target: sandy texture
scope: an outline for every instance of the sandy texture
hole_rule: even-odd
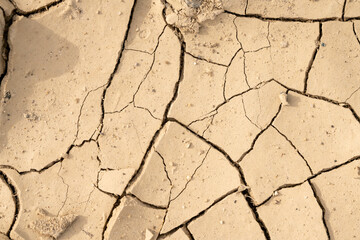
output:
[[[316,239],[347,240],[360,238],[359,190],[360,184],[360,14],[359,0],[310,0],[306,1],[264,0],[123,0],[119,1],[61,0],[0,0],[0,240],[199,240],[220,239],[233,240]]]

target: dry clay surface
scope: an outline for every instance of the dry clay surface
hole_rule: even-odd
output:
[[[183,240],[235,239],[248,240],[291,239],[343,240],[360,239],[360,0],[270,0],[118,0],[91,1],[87,0],[0,0],[0,94],[0,240],[66,239]]]

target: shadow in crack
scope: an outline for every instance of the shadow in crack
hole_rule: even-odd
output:
[[[63,101],[56,98],[55,92],[59,92],[65,83],[57,78],[65,73],[70,72],[78,62],[79,56],[79,49],[73,44],[66,39],[57,34],[37,21],[24,17],[14,22],[9,31],[9,40],[10,50],[7,74],[3,80],[1,88],[0,119],[0,154],[16,140],[9,142],[8,132],[13,130],[13,139],[17,138],[16,142],[25,143],[20,139],[28,137],[30,129],[41,120],[32,112],[45,112],[56,101]],[[4,160],[0,160],[0,165],[4,163]],[[33,136],[33,138],[39,138],[42,136]],[[20,155],[13,151],[13,155]],[[42,83],[46,80],[46,85]],[[21,124],[17,123],[22,120]]]

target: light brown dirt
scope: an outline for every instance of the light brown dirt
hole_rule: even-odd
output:
[[[60,239],[123,240],[288,239],[348,240],[360,238],[360,71],[360,0],[310,0],[306,1],[264,0],[123,0],[119,1],[51,0],[0,0],[0,240]]]

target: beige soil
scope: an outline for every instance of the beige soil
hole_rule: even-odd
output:
[[[207,240],[212,239],[243,240],[341,240],[360,239],[360,0],[124,0],[119,1],[61,0],[0,0],[0,235],[0,240],[68,239],[111,240]]]

